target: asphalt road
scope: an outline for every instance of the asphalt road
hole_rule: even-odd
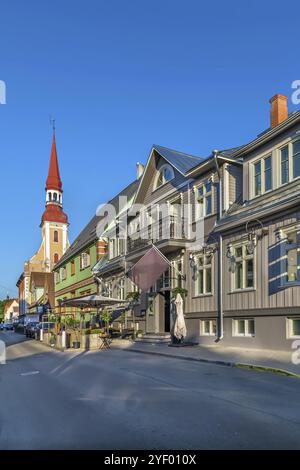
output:
[[[0,339],[7,341],[7,365],[0,365],[0,449],[300,449],[300,414],[299,399],[300,383],[298,379],[208,364],[204,364],[117,350],[82,353],[63,353],[49,349],[33,340],[26,341],[24,337],[12,332],[0,333]]]

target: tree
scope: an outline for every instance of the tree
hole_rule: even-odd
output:
[[[108,336],[109,334],[109,324],[112,317],[112,314],[107,310],[103,310],[103,311],[100,315],[100,319],[105,323],[107,331]]]
[[[4,310],[5,306],[8,301],[8,299],[4,299],[6,300],[0,300],[0,322],[3,321],[4,317]]]

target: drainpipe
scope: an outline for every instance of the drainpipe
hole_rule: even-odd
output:
[[[219,233],[219,239],[218,262],[218,312],[219,316],[218,321],[218,336],[217,341],[223,340],[224,334],[223,306],[222,298],[223,296],[223,240],[222,235],[223,234]],[[214,150],[213,155],[217,173],[218,173],[219,182],[218,205],[218,222],[222,217],[222,195],[223,191],[222,178],[221,172],[217,157],[218,157],[218,150]]]

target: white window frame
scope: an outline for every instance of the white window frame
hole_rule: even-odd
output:
[[[256,262],[255,251],[251,254],[247,254],[247,242],[235,244],[234,243],[233,247],[235,259],[235,269],[232,273],[231,280],[231,292],[238,292],[251,291],[256,289]],[[246,286],[247,277],[246,276],[246,269],[247,261],[251,259],[253,260],[253,286],[250,287]],[[236,287],[237,265],[236,267],[237,262],[242,262],[242,287]],[[237,248],[242,248],[242,256],[237,258],[235,255]]]
[[[217,334],[217,320],[215,319],[207,319],[203,320],[200,320],[200,336],[204,336],[215,337]],[[205,332],[205,323],[208,322],[209,322],[209,332]],[[215,333],[214,330],[214,323],[215,325]]]
[[[242,337],[240,338],[247,337],[255,337],[255,332],[256,328],[255,323],[255,318],[239,318],[235,319],[232,319],[232,336],[235,337]],[[244,321],[245,323],[245,333],[243,334],[238,332],[238,322],[240,321]],[[250,333],[249,332],[249,321],[253,321],[254,323],[254,334]]]
[[[293,321],[295,320],[299,320],[300,322],[300,317],[290,318],[286,318],[286,335],[287,339],[300,339],[300,335],[294,335],[293,332]]]
[[[80,262],[81,270],[83,270],[89,267],[90,265],[90,253],[86,251],[85,251],[80,254]]]
[[[123,277],[119,279],[118,288],[118,299],[121,300],[125,300],[125,278]]]
[[[209,296],[213,295],[213,262],[214,258],[213,254],[200,254],[202,255],[197,255],[195,259],[196,263],[196,274],[194,282],[195,286],[194,284],[195,297]],[[203,271],[203,293],[199,292],[198,285],[198,281],[199,271]],[[211,288],[209,292],[207,291],[206,280],[206,272],[209,268],[210,269],[211,275]],[[210,257],[211,260],[210,263],[206,263],[206,257]],[[203,258],[203,264],[199,266],[199,260]]]
[[[213,182],[211,177],[198,185],[194,187],[195,199],[195,217],[196,219],[201,218],[212,216],[214,213],[214,209],[213,186]],[[207,214],[207,200],[209,196],[211,199],[211,212]],[[211,188],[210,191],[207,191],[207,184],[211,184]],[[199,195],[199,193],[202,188],[202,195]],[[200,199],[202,199],[202,204],[200,203]]]
[[[157,171],[157,175],[156,175],[153,187],[154,188],[153,191],[162,187],[166,184],[173,180],[175,177],[175,175],[174,170],[170,164],[166,163],[167,164],[163,164]],[[170,179],[166,180],[164,174],[164,170],[167,169],[171,171],[172,175],[172,176]],[[160,177],[161,174],[162,176],[162,184],[158,185],[158,181]]]
[[[61,269],[60,267],[60,277],[61,281],[62,281],[66,280],[67,276],[67,272],[66,267],[62,267]]]
[[[274,188],[274,162],[273,151],[269,152],[265,155],[257,159],[252,162],[252,171],[250,176],[252,180],[252,194],[253,198],[259,197],[264,194],[271,192]],[[266,173],[265,165],[265,161],[269,158],[271,158],[271,188],[267,190],[265,188],[266,184],[265,171]],[[261,190],[260,194],[256,194],[256,184],[255,171],[255,167],[259,162],[261,166],[261,173],[260,171],[261,181]]]
[[[296,233],[296,242],[294,248],[290,247],[289,249],[287,244],[286,249],[283,258],[285,258],[287,263],[287,268],[288,266],[288,251],[295,249],[296,251],[296,256],[298,260],[298,254],[300,251],[300,246],[298,246],[297,242],[297,238],[300,231],[300,225],[298,224],[292,226],[285,229],[284,227],[282,230],[282,234],[285,240],[287,241],[290,234]],[[285,287],[286,286],[293,285],[293,283],[299,283],[300,279],[296,279],[295,281],[288,281],[284,282]],[[288,276],[288,270],[283,273],[280,274],[283,276]],[[299,270],[300,268],[297,262],[297,277],[298,277]]]
[[[183,257],[180,258],[175,260],[171,260],[171,286],[173,289],[177,287],[182,287],[182,281],[181,276],[179,272],[183,273]]]

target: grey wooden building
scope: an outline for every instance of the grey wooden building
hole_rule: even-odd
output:
[[[123,297],[133,287],[125,272],[144,255],[153,242],[170,262],[170,267],[147,293],[142,295],[139,308],[143,317],[143,328],[146,334],[168,335],[172,327],[172,292],[177,286],[187,290],[184,307],[189,340],[203,344],[211,344],[217,341],[225,345],[278,349],[290,349],[292,340],[300,337],[300,112],[288,115],[286,98],[280,94],[271,99],[271,127],[243,147],[213,152],[207,157],[197,157],[156,145],[152,148],[144,168],[139,165],[139,184],[128,208],[128,223],[126,240],[119,240],[107,233],[108,250],[106,260],[95,267],[95,271],[110,287],[110,295],[118,295],[113,286],[117,278],[117,290],[124,285]],[[168,212],[158,210],[159,216],[153,216],[153,207],[168,207]],[[194,236],[198,225],[202,231]],[[141,217],[147,223],[141,224]]]

